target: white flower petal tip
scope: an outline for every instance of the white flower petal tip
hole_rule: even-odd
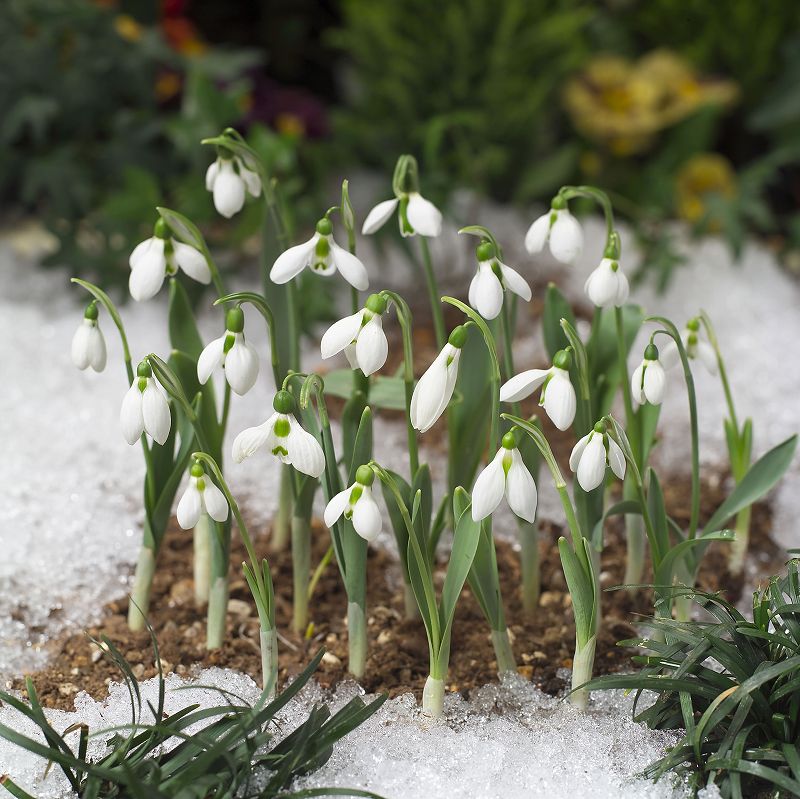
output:
[[[173,251],[173,256],[175,263],[187,276],[200,283],[206,285],[210,284],[212,277],[211,271],[206,258],[199,250],[185,243],[174,240],[172,241]]]
[[[223,217],[230,218],[240,211],[244,205],[247,188],[245,181],[237,171],[240,165],[233,163],[238,159],[228,158],[218,158],[215,164],[210,167],[206,174],[206,188],[212,192],[215,208]]]
[[[621,449],[615,441],[603,431],[603,425],[599,424],[595,429],[578,441],[572,451],[569,463],[571,471],[576,474],[577,481],[584,491],[589,492],[597,488],[603,484],[607,467],[611,467],[613,473],[620,479],[624,479],[625,471],[625,460]]]
[[[134,300],[139,301],[149,300],[157,294],[163,284],[167,270],[167,261],[165,253],[165,239],[153,237],[139,244],[132,253],[129,260],[131,271],[129,279],[129,291]]]
[[[585,284],[584,289],[588,297],[593,304],[602,308],[613,306],[620,307],[627,301],[629,293],[629,283],[616,260],[604,258],[599,265],[589,276]]]
[[[564,431],[572,425],[576,414],[577,402],[575,391],[569,378],[569,373],[564,369],[553,367],[551,371],[551,376],[542,393],[542,398],[540,403],[544,408],[548,416],[558,429]]]
[[[511,378],[502,385],[500,391],[500,400],[504,402],[517,402],[529,396],[538,388],[543,384],[550,374],[550,370],[535,369],[525,371]]]
[[[417,383],[413,391],[410,409],[412,426],[422,433],[430,429],[440,417],[451,400],[457,379],[461,349],[448,342]]]
[[[335,495],[328,503],[325,509],[324,516],[325,524],[330,528],[334,526],[343,515],[351,521],[357,534],[369,542],[374,541],[382,530],[383,522],[381,513],[372,493],[372,475],[366,466],[357,471],[356,481],[352,485]],[[368,481],[360,475],[363,468],[367,469]],[[367,481],[362,483],[359,479]]]

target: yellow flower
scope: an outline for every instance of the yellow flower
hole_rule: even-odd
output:
[[[684,163],[678,172],[675,181],[676,211],[680,217],[692,223],[696,223],[706,215],[708,209],[706,204],[709,197],[714,195],[726,198],[733,198],[737,192],[736,175],[730,162],[721,155],[713,153],[702,153],[694,156]],[[719,230],[719,221],[710,219],[709,230]]]
[[[122,38],[131,42],[135,42],[141,39],[143,32],[143,27],[131,16],[124,14],[119,14],[114,19],[114,27],[118,35]]]
[[[565,106],[577,129],[586,136],[602,145],[615,155],[623,157],[648,149],[657,133],[685,118],[704,105],[731,103],[735,98],[737,90],[735,84],[725,81],[710,81],[699,78],[688,63],[677,55],[665,50],[655,50],[634,63],[616,55],[599,55],[590,61],[582,74],[569,80],[564,90]]]

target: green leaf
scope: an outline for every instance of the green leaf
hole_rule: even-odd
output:
[[[371,378],[369,400],[371,407],[382,409],[405,411],[405,385],[401,377],[378,376]],[[349,400],[353,392],[352,379],[352,371],[347,369],[329,371],[324,377],[325,381],[325,394]]]
[[[587,574],[582,563],[567,540],[563,536],[558,539],[559,552],[565,577],[572,601],[576,627],[576,635],[581,647],[585,646],[589,639],[594,634],[595,594],[591,574]]]
[[[351,485],[355,480],[356,471],[360,466],[368,464],[372,458],[373,442],[373,432],[372,413],[368,405],[363,410],[353,446],[352,457],[349,466],[349,470],[348,485]]]
[[[408,552],[409,546],[408,533],[405,522],[393,493],[382,483],[382,491],[397,545],[403,571],[404,577],[408,578]],[[394,472],[387,470],[387,472],[397,487],[406,506],[410,508],[412,493],[410,487],[403,477]]]
[[[469,585],[492,630],[502,629],[504,625],[504,615],[494,541],[492,534],[491,516],[480,523],[480,534],[471,569],[468,576]]]
[[[363,392],[355,391],[345,404],[341,417],[343,462],[348,470],[354,462],[353,457],[354,447],[364,410],[367,406],[367,399]]]
[[[198,331],[190,301],[185,289],[177,279],[173,278],[170,281],[168,315],[168,323],[171,347],[175,350],[179,350],[185,353],[196,362],[203,349],[202,339]],[[187,392],[187,396],[193,396],[194,392]]]
[[[576,320],[570,304],[555,284],[550,283],[546,289],[542,321],[542,329],[546,348],[551,361],[556,352],[567,347],[569,342],[561,325],[561,318],[565,319],[575,328]]]
[[[797,443],[797,434],[772,449],[753,464],[729,496],[719,507],[708,521],[705,527],[709,530],[717,530],[742,509],[751,505],[772,489],[788,468],[793,458]]]
[[[208,249],[205,240],[200,231],[194,223],[185,216],[174,210],[164,207],[157,207],[158,212],[171,231],[178,240],[191,246],[202,253],[207,257]]]

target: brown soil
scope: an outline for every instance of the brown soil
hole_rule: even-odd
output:
[[[234,668],[259,678],[258,624],[252,600],[238,569],[233,569],[226,641],[222,649],[208,653],[205,648],[205,614],[193,600],[191,535],[174,527],[168,533],[160,555],[149,618],[157,636],[163,669],[187,676],[200,667],[216,666]],[[542,590],[540,605],[533,619],[525,618],[516,589],[519,584],[519,559],[511,544],[498,542],[497,555],[508,622],[520,673],[549,693],[564,687],[557,670],[570,666],[574,642],[574,623],[555,542],[562,529],[545,523],[540,538]],[[411,690],[420,694],[428,669],[428,650],[422,622],[403,619],[402,583],[397,562],[388,553],[371,549],[368,562],[368,621],[369,653],[363,685],[367,691],[395,695]],[[48,667],[32,675],[43,705],[71,710],[75,694],[83,689],[98,700],[106,696],[108,684],[122,677],[88,638],[107,635],[130,663],[137,678],[149,678],[156,673],[148,633],[131,633],[126,627],[127,598],[107,604],[105,619],[85,634],[73,634],[55,642]],[[325,686],[333,685],[347,675],[346,597],[335,563],[330,564],[319,582],[311,604],[313,630],[307,638],[291,633],[291,557],[285,552],[269,553],[276,592],[276,608],[280,636],[280,680],[296,673],[321,646],[327,650],[316,677]],[[467,587],[456,610],[448,687],[465,693],[497,678],[488,627]],[[634,596],[621,589],[603,594],[603,623],[598,642],[596,672],[607,673],[628,665],[630,652],[616,646],[616,642],[635,634],[630,621],[650,613],[650,598],[645,590]],[[744,581],[727,573],[724,549],[711,546],[701,571],[700,585],[707,590],[723,590],[730,600],[738,600]],[[761,553],[764,576],[779,570],[784,554],[769,537],[771,518],[767,505],[754,508],[752,551]],[[623,581],[625,549],[620,521],[609,522],[602,560],[602,584],[607,589]],[[668,505],[679,520],[687,517],[688,485],[673,481],[665,491]],[[319,561],[329,544],[327,530],[314,528],[314,564]],[[721,487],[705,486],[706,517],[724,495]],[[240,564],[245,552],[236,538],[231,564]],[[266,551],[266,537],[256,542]],[[12,686],[24,690],[22,678]]]

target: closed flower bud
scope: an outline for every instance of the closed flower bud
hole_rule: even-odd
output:
[[[74,364],[79,370],[84,370],[90,367],[97,372],[102,372],[106,365],[107,357],[106,343],[97,319],[97,310],[96,303],[92,302],[87,308],[82,322],[76,330],[71,343],[71,357]]]

